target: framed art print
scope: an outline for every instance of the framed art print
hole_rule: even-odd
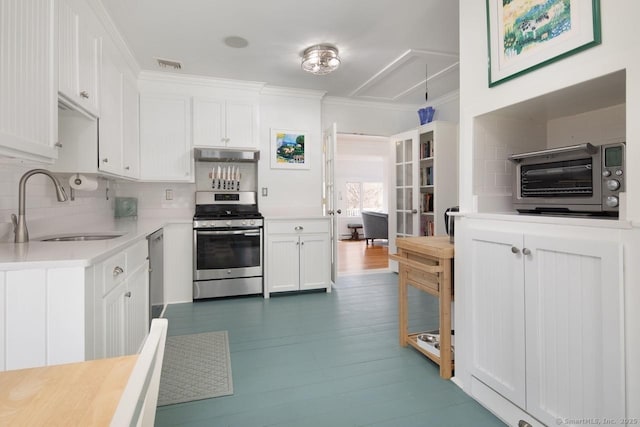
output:
[[[601,43],[599,0],[487,0],[487,17],[489,60],[489,88]]]
[[[300,131],[272,129],[271,132],[270,156],[271,160],[271,168],[276,169],[309,169],[310,167],[307,146],[307,132]]]

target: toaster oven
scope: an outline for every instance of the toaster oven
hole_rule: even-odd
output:
[[[580,213],[599,215],[618,216],[620,195],[625,189],[625,142],[595,146],[589,143],[511,155],[508,159],[516,163],[513,197],[513,206],[519,213],[537,213],[560,214]]]

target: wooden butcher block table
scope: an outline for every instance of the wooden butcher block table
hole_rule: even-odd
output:
[[[451,349],[451,303],[453,299],[453,274],[452,267],[454,255],[454,246],[449,240],[449,236],[431,236],[427,237],[408,237],[396,239],[397,253],[388,256],[399,263],[398,297],[399,301],[399,333],[400,345],[404,347],[408,344],[415,348],[440,366],[440,377],[447,379],[452,377],[454,366],[453,357]],[[425,332],[409,333],[408,328],[408,285],[439,298],[440,356],[427,350],[418,344],[417,336]]]

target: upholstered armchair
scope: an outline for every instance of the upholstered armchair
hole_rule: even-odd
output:
[[[388,214],[379,212],[368,211],[364,211],[360,214],[362,215],[364,236],[368,246],[368,240],[371,239],[371,243],[373,246],[374,239],[388,239]]]

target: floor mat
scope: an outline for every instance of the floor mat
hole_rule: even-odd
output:
[[[228,337],[227,331],[218,331],[205,333],[174,336],[167,337],[159,391],[158,406],[167,405],[228,395],[233,394],[233,388]]]

